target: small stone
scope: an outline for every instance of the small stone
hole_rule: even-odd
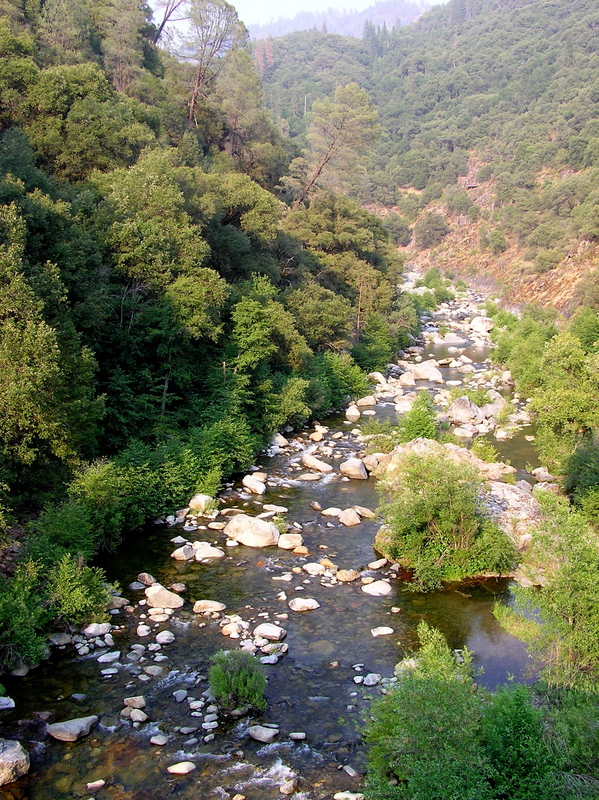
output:
[[[134,709],[142,709],[146,707],[146,701],[144,696],[140,695],[125,698],[123,702],[125,706]]]
[[[184,762],[179,762],[168,767],[167,770],[170,774],[181,775],[186,775],[195,770],[196,766],[193,762],[189,761],[182,761]]]
[[[151,629],[148,625],[142,624],[141,624],[137,626],[136,632],[139,637],[143,637],[147,636],[151,633]]]
[[[375,561],[370,562],[368,565],[368,569],[373,570],[377,570],[383,568],[388,563],[386,558],[382,558]]]
[[[188,693],[187,690],[186,690],[180,689],[182,690],[177,690],[172,693],[177,703],[181,703],[182,702],[188,697]]]
[[[157,746],[162,746],[166,745],[168,741],[168,737],[163,734],[156,734],[150,738],[150,744]]]
[[[365,585],[361,586],[361,591],[369,595],[377,597],[389,595],[392,591],[391,585],[387,581],[379,580]]]
[[[357,570],[352,569],[348,570],[340,570],[336,573],[336,577],[338,581],[343,582],[352,582],[360,578],[360,574]]]
[[[209,613],[214,613],[223,611],[227,608],[225,604],[217,601],[207,600],[197,600],[193,607],[193,612],[198,614]]]
[[[132,722],[144,723],[149,719],[148,715],[143,711],[139,709],[131,709],[130,715],[129,715]]]
[[[290,795],[294,793],[297,788],[297,780],[294,778],[287,780],[282,784],[281,784],[279,788],[279,792],[283,795]]]
[[[315,599],[311,598],[293,598],[288,604],[290,609],[295,612],[303,612],[313,610],[320,608],[320,604]]]
[[[161,645],[169,644],[175,641],[175,635],[170,631],[167,630],[159,632],[155,638],[156,642]]]
[[[350,777],[355,778],[359,777],[359,773],[350,765],[344,765],[343,767],[343,771],[345,771]]]
[[[344,509],[339,516],[339,522],[344,525],[348,527],[359,525],[361,522],[361,518],[357,512],[352,508]]]
[[[371,629],[371,634],[373,637],[377,637],[391,635],[395,632],[392,628],[384,626],[379,626],[381,627],[376,627]]]
[[[87,791],[93,793],[103,788],[106,784],[105,780],[100,779],[92,782],[87,782],[86,787]]]
[[[156,579],[150,574],[145,572],[141,572],[137,577],[137,581],[141,583],[147,587],[157,583]]]
[[[375,686],[379,684],[381,680],[381,675],[377,673],[369,673],[364,677],[363,686]]]
[[[293,741],[304,741],[306,738],[306,733],[304,732],[291,732],[289,735],[289,739]]]
[[[273,623],[262,623],[255,628],[253,632],[255,637],[262,637],[270,641],[280,641],[286,637],[288,631]]]
[[[115,651],[111,652],[105,653],[97,658],[98,663],[112,663],[119,660],[121,654],[120,651]]]

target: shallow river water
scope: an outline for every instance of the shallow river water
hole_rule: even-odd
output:
[[[409,592],[400,577],[384,568],[371,576],[392,578],[393,593],[387,597],[370,597],[361,592],[359,582],[324,586],[319,578],[294,574],[290,582],[273,580],[297,566],[327,557],[342,569],[364,569],[376,556],[371,543],[380,522],[364,519],[360,525],[348,529],[312,510],[311,502],[344,508],[357,504],[375,509],[378,503],[374,479],[352,482],[326,476],[316,482],[295,482],[289,463],[299,459],[297,451],[262,457],[256,462],[276,484],[261,499],[245,496],[237,483],[223,495],[223,504],[258,512],[263,501],[288,507],[287,522],[299,522],[309,557],[277,549],[226,548],[226,557],[215,563],[183,563],[170,560],[171,538],[182,532],[179,527],[153,526],[127,540],[105,567],[110,579],[125,587],[143,570],[152,573],[165,587],[178,580],[186,583],[185,603],[168,625],[177,639],[162,649],[164,673],[142,684],[138,666],[119,660],[115,674],[103,679],[97,650],[84,658],[73,658],[73,648],[54,652],[52,658],[23,678],[8,678],[5,687],[18,704],[14,712],[4,712],[4,737],[34,741],[30,776],[0,791],[0,797],[57,800],[91,797],[85,782],[103,779],[107,785],[94,795],[101,800],[160,800],[172,796],[183,800],[233,797],[238,793],[250,800],[280,798],[279,785],[293,773],[299,776],[298,798],[331,798],[337,790],[359,790],[360,779],[342,770],[347,764],[359,773],[364,771],[364,750],[360,737],[360,720],[371,699],[380,695],[380,687],[366,688],[355,684],[354,676],[372,672],[391,677],[394,666],[415,644],[415,629],[422,619],[442,630],[451,646],[473,650],[480,683],[491,688],[513,676],[519,681],[531,680],[525,646],[502,630],[490,612],[496,598],[509,599],[509,580],[489,580],[441,592],[422,594]],[[178,704],[171,694],[182,687],[198,699],[205,690],[209,656],[219,649],[238,645],[221,635],[218,621],[192,614],[192,601],[202,598],[218,600],[253,626],[267,619],[286,627],[289,652],[278,664],[266,667],[268,708],[258,721],[278,724],[281,732],[274,744],[262,745],[247,736],[248,719],[220,727],[214,739],[205,744],[202,730],[180,733],[179,727],[198,727],[203,719],[191,716],[187,702]],[[44,737],[44,719],[48,711],[56,721],[98,713],[101,722],[86,739],[70,745]],[[495,445],[523,475],[526,465],[538,463],[523,430],[512,439]],[[118,718],[124,696],[145,694],[150,721],[137,730]],[[111,620],[124,628],[114,632],[115,648],[125,654],[137,638],[134,629],[144,609],[137,607],[133,613],[122,612]],[[344,438],[335,442],[336,464],[361,448],[341,415],[324,420],[330,432],[344,431]],[[322,607],[307,613],[291,613],[278,593],[294,596],[314,597]],[[167,765],[184,760],[196,762],[196,770],[184,778],[167,774]],[[185,536],[225,545],[221,531],[200,531]],[[395,417],[393,402],[376,405],[376,418]],[[151,746],[149,738],[160,730],[170,737],[165,747]],[[489,355],[485,348],[469,349],[465,352],[479,364]],[[395,634],[373,638],[371,628],[391,626]],[[291,731],[306,732],[305,742],[289,741]],[[446,380],[464,377],[445,368]],[[443,347],[425,350],[443,358]],[[134,602],[144,595],[123,591]]]

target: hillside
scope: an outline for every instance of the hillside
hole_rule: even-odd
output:
[[[411,27],[382,32],[370,31],[357,45],[346,47],[344,39],[315,32],[289,35],[273,41],[273,62],[263,77],[268,104],[300,142],[308,118],[304,116],[304,105],[331,91],[337,81],[348,78],[365,87],[378,109],[384,134],[373,150],[368,168],[347,179],[346,189],[363,202],[394,206],[411,222],[430,203],[447,201],[461,178],[468,176],[473,163],[479,166],[468,178],[492,191],[492,199],[476,204],[487,232],[498,231],[506,238],[506,252],[516,253],[522,269],[540,285],[569,270],[572,256],[585,249],[585,271],[592,262],[591,252],[599,235],[596,182],[599,159],[599,83],[599,10],[590,0],[575,0],[566,4],[552,0],[508,0],[504,2],[452,0],[447,6],[433,8]]]
[[[363,11],[329,8],[320,12],[303,11],[292,18],[282,17],[265,25],[249,25],[248,29],[253,40],[257,40],[281,36],[298,31],[318,30],[345,36],[361,37],[366,23],[370,23],[376,27],[384,25],[389,28],[404,26],[412,23],[430,8],[429,4],[422,1],[411,2],[407,0],[386,0],[374,4]]]

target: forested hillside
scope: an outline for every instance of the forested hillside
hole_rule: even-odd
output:
[[[307,120],[305,108],[348,76],[366,88],[379,112],[384,135],[373,149],[368,167],[342,176],[341,183],[359,200],[395,209],[410,226],[425,207],[443,213],[454,225],[461,248],[454,247],[451,260],[473,273],[511,248],[512,281],[544,283],[536,278],[555,269],[569,287],[558,300],[562,306],[572,299],[573,285],[564,276],[582,244],[585,255],[576,280],[591,267],[598,236],[596,181],[599,164],[598,87],[599,18],[596,5],[586,0],[565,3],[542,0],[507,0],[500,2],[454,0],[446,6],[433,9],[411,27],[391,30],[367,29],[361,43],[315,32],[289,35],[273,41],[273,59],[263,78],[269,105],[301,143]]]
[[[413,304],[396,297],[394,287],[400,261],[380,221],[349,200],[326,194],[310,207],[289,212],[273,192],[297,151],[277,130],[264,106],[261,84],[246,50],[248,34],[232,6],[189,3],[189,32],[172,43],[173,56],[161,44],[168,22],[134,0],[13,2],[0,3],[0,217],[0,494],[5,566],[17,573],[0,587],[0,664],[9,665],[19,658],[35,661],[44,645],[37,635],[49,620],[78,621],[93,611],[101,585],[84,562],[100,550],[114,548],[126,532],[185,503],[196,490],[215,491],[227,475],[246,467],[274,430],[326,412],[367,389],[363,369],[383,368],[418,319]],[[178,5],[164,4],[165,15]]]

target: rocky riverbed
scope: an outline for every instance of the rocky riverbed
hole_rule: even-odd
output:
[[[371,698],[385,690],[395,665],[414,646],[416,625],[422,618],[441,629],[453,647],[469,646],[485,671],[480,680],[492,686],[513,674],[523,681],[528,661],[522,644],[502,631],[490,613],[494,599],[509,594],[508,580],[491,580],[424,595],[407,592],[400,567],[379,558],[372,545],[381,522],[376,515],[375,473],[393,465],[393,454],[365,453],[368,440],[360,426],[370,418],[395,420],[409,408],[420,390],[430,391],[439,412],[465,444],[477,435],[489,435],[506,454],[514,442],[513,466],[478,464],[487,479],[487,504],[522,548],[533,534],[537,510],[530,490],[537,479],[523,470],[533,458],[525,402],[511,394],[510,375],[489,370],[489,321],[479,310],[477,297],[470,297],[445,306],[426,320],[424,345],[415,345],[385,375],[374,373],[372,394],[351,404],[343,415],[332,417],[298,434],[278,434],[253,470],[226,489],[216,503],[203,495],[131,540],[106,568],[124,587],[111,603],[110,622],[54,637],[52,658],[28,674],[5,681],[17,707],[3,710],[5,738],[25,745],[13,758],[31,759],[30,776],[4,786],[4,797],[129,799],[160,798],[175,791],[180,798],[214,797],[259,800],[289,794],[301,798],[357,797],[364,765],[359,721]],[[255,654],[267,670],[269,707],[263,715],[225,717],[210,695],[206,676],[211,654],[221,649],[242,648]],[[489,390],[491,402],[484,406],[450,400],[449,391],[466,381]],[[442,447],[454,457],[471,461],[474,457],[459,446],[417,442],[412,447]]]

